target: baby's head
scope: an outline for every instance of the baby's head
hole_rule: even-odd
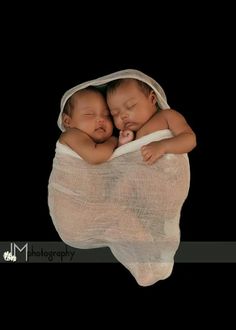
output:
[[[150,86],[143,82],[135,79],[129,78],[122,79],[116,80],[108,84],[107,89],[107,102],[112,115],[114,120],[115,125],[118,129],[122,130],[129,129],[136,132],[156,113],[157,109],[157,97],[155,93]]]
[[[75,128],[79,129],[87,134],[97,143],[101,143],[107,140],[112,134],[113,130],[113,126],[112,121],[105,98],[95,87],[89,87],[78,91],[71,96],[67,101],[64,107],[62,115],[62,121],[65,129],[71,128]]]

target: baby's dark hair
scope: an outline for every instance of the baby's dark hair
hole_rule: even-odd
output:
[[[107,95],[111,94],[123,83],[129,81],[135,81],[137,84],[140,90],[147,96],[149,95],[152,90],[153,92],[153,90],[149,85],[144,82],[137,79],[131,78],[125,78],[123,79],[119,79],[112,81],[108,83],[106,93]]]
[[[100,94],[102,94],[100,90],[93,86],[88,86],[88,87],[81,90],[79,90],[76,92],[67,100],[63,109],[63,113],[66,114],[71,117],[75,104],[76,97],[80,94],[87,91],[91,91]]]

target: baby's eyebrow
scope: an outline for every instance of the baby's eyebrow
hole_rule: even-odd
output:
[[[136,101],[136,98],[134,97],[132,97],[128,99],[124,102],[124,105],[128,105],[126,104],[133,101]]]
[[[90,106],[84,106],[86,107],[82,107],[81,110],[86,110],[84,111],[89,110],[94,110],[94,108]]]
[[[137,100],[137,98],[133,97],[131,97],[124,101],[123,104],[126,108],[130,102],[136,102]],[[120,112],[120,108],[116,107],[114,108],[110,108],[110,111],[111,113],[116,112]]]

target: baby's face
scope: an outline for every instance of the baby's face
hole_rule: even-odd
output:
[[[156,97],[153,91],[147,96],[142,92],[138,85],[136,81],[130,80],[132,81],[126,81],[119,86],[112,93],[108,94],[107,101],[110,110],[114,120],[115,125],[118,129],[122,130],[129,129],[136,132],[151,118],[156,111]]]
[[[70,127],[77,128],[86,133],[96,142],[99,143],[103,142],[109,138],[112,134],[113,130],[113,126],[112,121],[105,98],[101,95],[95,92],[90,91],[86,91],[85,93],[80,95],[76,97],[75,104],[72,114],[70,123]]]

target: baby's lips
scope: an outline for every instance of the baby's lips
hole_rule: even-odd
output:
[[[132,122],[128,122],[126,123],[125,124],[125,130],[130,130],[131,128],[129,127],[131,127],[135,124]]]
[[[106,130],[104,126],[101,126],[96,129],[94,130],[96,131],[101,130],[105,131]]]

